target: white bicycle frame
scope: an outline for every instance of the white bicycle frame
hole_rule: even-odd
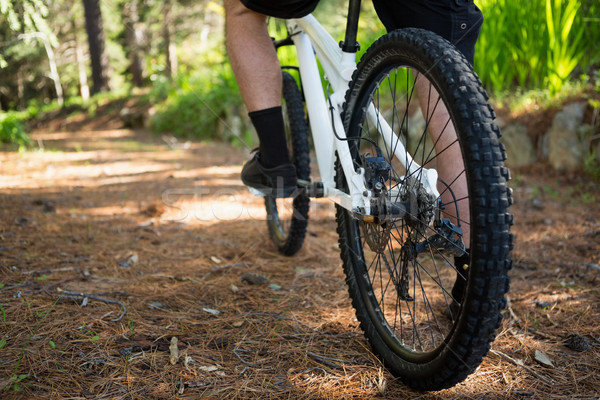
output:
[[[349,148],[341,116],[344,99],[353,72],[356,68],[356,53],[348,53],[343,51],[312,14],[302,18],[287,21],[287,27],[296,48],[300,74],[303,87],[317,161],[325,196],[348,210],[364,215],[371,215],[371,198],[373,194],[365,185],[364,168],[355,169]],[[368,119],[376,122],[383,140],[387,147],[395,149],[394,154],[407,170],[408,175],[421,168],[408,154],[398,136],[378,113],[375,107],[371,104],[368,110]],[[436,185],[438,175],[436,169],[422,169],[419,179],[427,191],[437,197],[439,196]],[[336,150],[346,178],[349,190],[349,194],[337,189],[334,181],[335,171],[334,159]],[[330,84],[333,93],[326,99],[322,86],[317,61],[317,57],[324,71],[325,78]],[[335,110],[330,112],[329,101]]]

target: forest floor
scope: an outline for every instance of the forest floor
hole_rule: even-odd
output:
[[[239,179],[240,168],[249,155],[248,149],[228,145],[181,141],[123,128],[117,119],[100,117],[90,121],[75,119],[47,125],[31,134],[41,150],[0,153],[0,396],[4,399],[137,399],[204,398],[227,399],[363,399],[382,398],[453,399],[600,399],[600,187],[581,174],[558,174],[542,164],[513,171],[515,234],[509,303],[492,349],[478,369],[462,383],[450,389],[432,393],[415,392],[389,374],[371,351],[359,328],[347,294],[338,248],[333,206],[326,200],[312,200],[307,238],[300,253],[290,258],[281,256],[269,239],[262,200],[250,195]],[[248,272],[267,278],[264,284],[246,284]],[[174,357],[172,337],[177,339],[178,358]]]

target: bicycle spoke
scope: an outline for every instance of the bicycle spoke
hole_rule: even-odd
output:
[[[456,58],[448,57],[451,52],[446,43],[423,31],[411,29],[392,33],[376,44],[378,51],[366,52],[348,91],[343,118],[351,144],[353,161],[364,170],[373,218],[361,218],[360,222],[350,222],[357,215],[338,208],[338,225],[341,241],[353,246],[354,259],[344,247],[342,257],[351,295],[362,327],[377,353],[410,382],[420,381],[414,387],[439,388],[453,384],[451,376],[463,380],[466,372],[457,366],[457,359],[466,360],[470,353],[484,355],[490,340],[493,317],[469,314],[470,310],[464,304],[485,306],[498,315],[501,293],[492,291],[481,294],[471,289],[470,279],[478,279],[487,289],[498,285],[479,266],[487,265],[498,279],[505,279],[503,268],[507,259],[495,260],[492,264],[481,264],[491,255],[483,255],[477,242],[487,245],[502,238],[505,250],[511,245],[506,226],[499,226],[501,234],[496,234],[492,227],[479,224],[482,217],[490,218],[490,207],[482,207],[469,197],[484,192],[495,199],[504,198],[503,186],[508,176],[482,177],[477,172],[484,166],[483,151],[497,151],[491,114],[474,76],[468,76],[468,68]],[[348,190],[342,169],[338,165],[336,183],[340,189]],[[511,220],[506,210],[498,201],[498,212]],[[476,142],[479,148],[467,151],[465,146]],[[480,363],[465,361],[471,371]],[[383,156],[387,166],[372,158]],[[468,350],[455,344],[467,342],[470,346]],[[435,170],[438,176],[437,182],[430,182]],[[460,323],[466,317],[476,325]],[[492,161],[502,171],[501,161]],[[395,210],[404,210],[396,215]]]
[[[390,221],[388,226],[362,224],[362,246],[370,249],[365,254],[369,279],[373,288],[378,307],[387,320],[390,327],[407,346],[417,351],[428,351],[440,344],[447,333],[439,317],[448,315],[453,318],[450,312],[450,303],[458,300],[453,298],[449,287],[453,275],[458,274],[451,258],[441,250],[429,245],[423,255],[413,254],[410,248],[438,233],[427,220],[421,220],[421,215],[409,215],[410,225],[404,220]],[[409,142],[404,147],[405,160],[412,159],[405,167],[392,169],[386,183],[389,190],[417,190],[404,188],[408,182],[419,182],[425,168],[435,164],[439,156],[458,144],[458,140],[450,136],[453,131],[451,118],[446,118],[441,124],[441,131],[427,144],[427,137],[435,114],[444,107],[439,96],[435,95],[431,86],[420,73],[411,78],[411,72],[406,68],[402,71],[394,70],[376,87],[371,102],[378,111],[376,121],[364,120],[362,130],[364,136],[369,138],[369,142],[362,142],[364,148],[361,152],[378,153],[373,143],[378,143],[376,133],[381,130],[381,119],[386,115],[390,118],[386,122],[395,134],[390,142],[383,142],[383,155],[392,165],[396,157],[397,148],[410,129],[409,111],[421,102],[426,105],[424,111],[424,126],[412,144],[413,153],[409,155]],[[459,202],[469,200],[466,195],[444,203],[446,208],[440,214],[454,218]],[[449,184],[442,188],[440,196],[450,195],[451,188],[464,175],[464,168]],[[419,83],[428,85],[425,99],[418,100],[416,88]],[[407,77],[403,81],[404,88],[400,88],[400,72]],[[457,218],[458,224],[468,224],[467,220]],[[422,166],[412,168],[417,161]],[[448,238],[442,241],[452,246]]]

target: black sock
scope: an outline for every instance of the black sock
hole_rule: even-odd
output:
[[[260,142],[260,159],[261,163],[264,167],[271,168],[286,163],[290,162],[285,135],[285,131],[282,112],[282,108],[280,106],[252,112],[248,114],[257,132]]]

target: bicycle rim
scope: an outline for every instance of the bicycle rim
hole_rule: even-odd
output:
[[[455,268],[451,244],[440,249],[427,244],[422,252],[415,254],[417,246],[421,246],[431,237],[439,233],[431,224],[438,204],[425,198],[423,185],[420,180],[424,168],[437,168],[438,153],[426,127],[432,123],[432,114],[421,115],[420,102],[417,86],[420,80],[426,81],[425,75],[413,76],[414,69],[407,66],[398,66],[382,74],[371,95],[367,96],[381,115],[389,115],[388,123],[404,132],[405,151],[404,160],[408,164],[405,168],[393,151],[399,142],[379,145],[383,155],[392,167],[391,173],[385,184],[389,192],[397,191],[407,198],[423,196],[424,200],[417,200],[419,208],[416,214],[381,224],[356,222],[355,228],[361,242],[359,247],[367,278],[358,280],[362,296],[366,299],[378,331],[382,332],[389,346],[404,358],[416,362],[425,362],[431,360],[452,333],[457,317],[451,306],[454,302],[459,309],[463,300],[452,296],[452,289],[458,273],[466,279],[465,271]],[[462,194],[457,200],[450,183],[441,193],[452,198],[442,203],[441,215],[447,218],[453,217],[455,224],[463,228],[470,223],[465,220],[456,220],[456,210],[462,202],[468,203],[468,195]],[[362,122],[361,137],[377,141],[377,121],[370,121],[365,114]],[[377,154],[377,149],[373,143],[361,141],[359,154]],[[441,123],[446,126],[440,136],[448,135],[454,125],[448,117]],[[452,183],[466,175],[462,159],[456,159],[461,166]],[[438,152],[450,151],[459,144],[456,138],[451,138],[451,145],[443,146]],[[432,103],[434,109],[443,107],[440,99],[433,101],[429,97],[425,102]],[[420,165],[409,173],[411,163]],[[428,81],[423,84],[431,87]]]
[[[491,123],[493,116],[468,65],[459,55],[448,51],[448,43],[421,31],[413,30],[384,37],[363,58],[347,95],[344,119],[350,137],[362,139],[349,142],[356,167],[367,169],[367,176],[374,174],[366,157],[381,154],[391,169],[379,178],[388,197],[409,204],[407,216],[368,223],[359,221],[338,207],[338,230],[349,291],[362,328],[377,352],[391,369],[413,387],[428,389],[447,387],[466,377],[482,360],[501,318],[502,298],[508,287],[506,272],[511,238],[508,232],[511,219],[507,211],[510,196],[506,184],[508,172],[502,165],[502,150],[497,141],[498,133]],[[425,168],[438,170],[438,197],[428,195],[421,179]],[[395,140],[382,140],[380,134],[383,118],[397,135]],[[494,217],[493,223],[484,227],[489,211],[482,204],[495,206],[491,212]],[[494,240],[501,251],[493,255],[484,251]],[[343,189],[342,170],[338,168],[338,185]],[[485,160],[491,150],[495,158]],[[459,343],[473,344],[470,350]],[[489,314],[477,314],[486,308]],[[370,108],[378,111],[368,116]],[[473,245],[471,255],[465,251]],[[399,153],[400,144],[406,149]]]
[[[292,198],[277,198],[265,196],[265,206],[267,213],[267,223],[271,239],[277,247],[280,253],[290,256],[296,253],[301,249],[305,237],[308,220],[309,198],[302,193]],[[283,87],[282,110],[289,153],[296,170],[299,179],[310,180],[310,167],[308,135],[308,126],[305,116],[304,106],[301,94],[294,78],[288,72],[283,72]]]

